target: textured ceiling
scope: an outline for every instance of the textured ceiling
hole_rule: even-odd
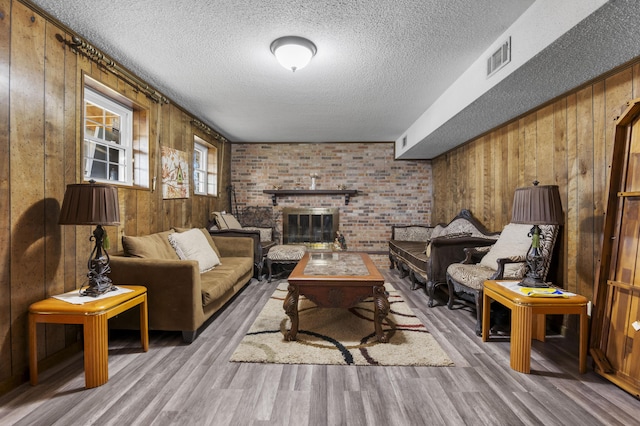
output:
[[[177,103],[233,141],[266,142],[394,141],[532,4],[534,0],[493,0],[487,1],[449,0],[280,0],[258,1],[239,0],[199,1],[153,0],[111,0],[107,3],[82,0],[35,0],[34,3]],[[284,35],[305,36],[316,44],[318,52],[308,67],[295,73],[288,72],[278,64],[268,48],[273,40]]]

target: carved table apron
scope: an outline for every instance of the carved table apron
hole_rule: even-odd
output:
[[[388,336],[383,332],[382,324],[389,311],[389,304],[384,286],[384,279],[367,254],[350,252],[307,252],[287,279],[289,283],[288,293],[282,305],[291,322],[291,328],[285,335],[285,339],[289,341],[296,340],[299,325],[298,310],[298,301],[300,293],[305,296],[319,307],[324,308],[350,308],[368,298],[373,298],[374,310],[374,324],[377,340],[384,343],[388,342]]]

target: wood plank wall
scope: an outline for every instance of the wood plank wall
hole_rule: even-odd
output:
[[[510,221],[514,189],[530,184],[535,178],[542,184],[555,184],[559,186],[566,220],[559,241],[555,278],[567,289],[593,298],[596,270],[600,254],[607,182],[610,167],[614,132],[614,120],[625,109],[627,101],[640,96],[640,63],[634,63],[605,76],[486,134],[433,160],[433,223],[448,222],[461,208],[467,208],[491,230],[500,230]]]
[[[150,175],[158,178],[156,190],[119,188],[121,225],[106,227],[112,243],[112,252],[121,251],[121,235],[144,235],[173,227],[205,226],[211,211],[229,210],[227,193],[217,197],[191,196],[187,199],[162,200],[158,146],[168,146],[192,154],[194,134],[218,148],[224,161],[219,187],[224,190],[230,183],[230,143],[223,144],[190,124],[195,117],[175,104],[162,105],[153,102],[121,79],[71,51],[56,39],[57,34],[70,38],[69,32],[24,3],[14,0],[0,0],[0,218],[0,329],[0,394],[27,379],[27,309],[30,304],[50,295],[77,288],[85,281],[87,259],[91,250],[90,227],[59,226],[57,222],[66,184],[80,182],[82,95],[82,78],[86,75],[114,89],[146,110],[138,125],[141,145],[150,151]],[[39,359],[43,360],[77,344],[78,329],[74,326],[41,325],[38,334]]]

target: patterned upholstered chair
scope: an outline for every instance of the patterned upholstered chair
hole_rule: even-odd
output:
[[[526,254],[531,244],[529,233],[531,225],[510,223],[506,225],[495,244],[489,247],[475,248],[466,249],[467,256],[462,263],[455,263],[448,266],[446,275],[449,294],[448,308],[452,310],[455,299],[470,299],[475,303],[477,319],[475,333],[481,336],[482,324],[482,299],[485,280],[521,280],[527,272],[527,265],[525,261]],[[542,276],[545,280],[548,273],[554,247],[560,227],[556,225],[541,225],[541,250],[544,258]],[[479,263],[473,263],[479,259]]]
[[[250,206],[244,208],[238,216],[240,221],[233,215],[227,213],[217,212],[213,212],[213,217],[207,226],[211,235],[233,237],[243,236],[252,238],[254,241],[254,258],[255,274],[256,278],[260,279],[264,264],[264,260],[269,250],[277,244],[277,240],[273,223],[273,213],[271,207],[254,207]]]

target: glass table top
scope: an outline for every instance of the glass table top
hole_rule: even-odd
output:
[[[341,275],[360,276],[364,276],[369,275],[369,271],[363,260],[361,255],[357,253],[339,252],[309,252],[309,260],[304,270],[304,275],[324,275],[337,276]]]

